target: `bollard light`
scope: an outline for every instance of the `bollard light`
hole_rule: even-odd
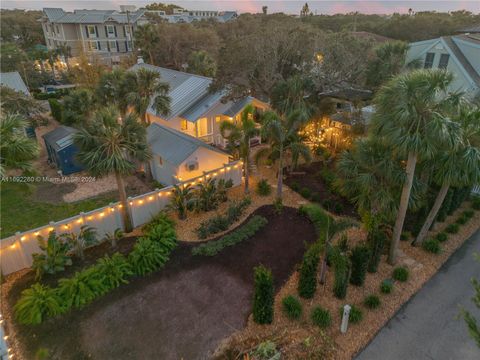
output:
[[[351,310],[351,306],[347,304],[343,308],[343,313],[341,325],[341,333],[346,333],[347,331],[349,319],[349,315]]]

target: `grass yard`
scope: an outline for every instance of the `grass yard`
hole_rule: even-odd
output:
[[[38,194],[39,190],[55,195],[58,191],[59,187],[40,188],[42,185],[22,183],[1,183],[0,194],[1,203],[0,212],[0,225],[1,223],[0,237],[4,238],[14,234],[17,231],[24,231],[48,224],[51,221],[58,221],[77,214],[83,211],[89,211],[99,207],[107,205],[110,202],[115,201],[115,195],[111,193],[99,196],[89,199],[73,203],[43,201],[38,199]]]

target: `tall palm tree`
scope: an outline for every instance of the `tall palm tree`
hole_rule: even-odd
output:
[[[110,72],[107,72],[101,75],[96,91],[98,102],[105,105],[113,105],[117,107],[123,116],[127,111],[128,105],[126,97],[128,90],[125,84],[126,80],[126,71],[122,69],[115,69]]]
[[[188,60],[188,71],[195,74],[210,77],[214,77],[216,73],[217,66],[215,61],[208,52],[202,50],[194,51],[189,55]]]
[[[146,140],[146,129],[138,122],[135,114],[129,114],[122,119],[117,109],[111,107],[100,110],[96,113],[94,119],[76,133],[74,139],[79,149],[78,157],[92,175],[98,176],[115,175],[118,189],[125,229],[129,233],[132,229],[132,224],[129,212],[127,210],[127,199],[124,181],[124,176],[131,174],[135,169],[135,161],[146,161],[151,157]]]
[[[395,264],[398,246],[410,197],[417,161],[431,158],[438,149],[440,144],[454,144],[456,140],[454,132],[450,131],[453,123],[445,115],[453,102],[458,99],[457,94],[448,94],[447,89],[453,79],[452,75],[442,70],[426,70],[422,69],[399,75],[390,80],[380,89],[375,98],[376,112],[371,125],[373,135],[377,136],[389,146],[398,150],[401,155],[407,158],[405,171],[406,177],[403,187],[398,211],[396,218],[388,260],[389,264]]]
[[[149,124],[146,114],[151,103],[153,108],[158,114],[166,116],[170,111],[170,98],[168,94],[169,89],[169,85],[160,81],[160,74],[154,71],[149,70],[145,68],[141,68],[136,71],[131,71],[127,73],[124,85],[128,91],[126,95],[127,104],[133,108],[145,125]]]
[[[26,136],[24,129],[28,126],[28,122],[18,114],[2,113],[0,117],[0,176],[4,176],[7,169],[20,169],[24,171],[28,171],[31,170],[31,161],[35,159],[39,153],[39,148],[37,143]]]
[[[136,29],[135,34],[136,45],[144,52],[149,56],[150,64],[154,65],[155,63],[153,53],[153,49],[154,51],[156,45],[160,40],[159,35],[155,26],[151,24],[145,24],[147,25],[140,26]]]
[[[249,194],[250,158],[250,141],[254,136],[258,135],[259,131],[256,127],[253,117],[255,108],[250,103],[242,112],[240,122],[236,123],[229,121],[223,121],[220,125],[220,131],[223,137],[227,139],[229,143],[228,145],[231,151],[240,158],[241,158],[244,164],[245,182],[245,193]]]
[[[424,240],[428,232],[442,205],[450,186],[471,186],[480,182],[480,108],[474,107],[462,106],[458,119],[461,126],[459,130],[461,133],[461,141],[455,144],[454,148],[442,148],[440,152],[435,156],[434,160],[429,163],[432,167],[434,181],[441,186],[433,205],[420,231],[415,240],[415,244],[421,244]]]
[[[262,157],[267,156],[272,160],[276,161],[278,166],[277,173],[277,191],[276,196],[278,201],[282,201],[284,157],[286,153],[290,153],[292,159],[301,157],[307,161],[311,161],[311,155],[309,147],[303,143],[302,139],[299,137],[298,132],[303,123],[301,115],[297,112],[291,112],[288,116],[282,117],[277,113],[273,111],[268,111],[264,113],[262,121],[262,134],[267,140],[270,148],[265,148],[257,152],[256,158],[257,162]]]

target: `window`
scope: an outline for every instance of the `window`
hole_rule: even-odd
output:
[[[113,25],[108,25],[104,28],[106,28],[106,33],[107,37],[111,37],[110,38],[117,36],[115,34],[115,26]]]
[[[446,69],[448,65],[449,59],[449,54],[441,54],[438,67],[441,69]]]
[[[221,120],[221,116],[216,116],[215,119],[216,123],[219,123],[223,120]]]
[[[92,51],[96,51],[100,50],[99,42],[95,41],[90,41],[89,44],[89,50]]]
[[[184,131],[188,130],[188,124],[187,120],[182,119],[181,122],[181,130]]]
[[[94,25],[88,25],[87,28],[87,36],[90,37],[97,37],[96,28]]]
[[[117,46],[117,41],[114,40],[110,40],[108,43],[110,51],[111,52],[116,52],[118,51]]]
[[[432,68],[434,60],[435,54],[436,53],[427,53],[426,56],[424,66],[425,70],[426,69]]]

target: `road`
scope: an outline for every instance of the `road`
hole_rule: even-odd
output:
[[[480,229],[442,266],[436,275],[426,283],[424,287],[408,302],[399,311],[378,334],[370,344],[357,356],[355,360],[402,360],[406,359],[413,360],[433,359],[438,360],[480,360],[480,350],[469,336],[464,320],[458,318],[459,306],[463,306],[474,314],[476,318],[480,320],[480,312],[470,300],[474,293],[470,280],[473,277],[480,278],[480,264],[473,259],[473,252],[480,253]]]

